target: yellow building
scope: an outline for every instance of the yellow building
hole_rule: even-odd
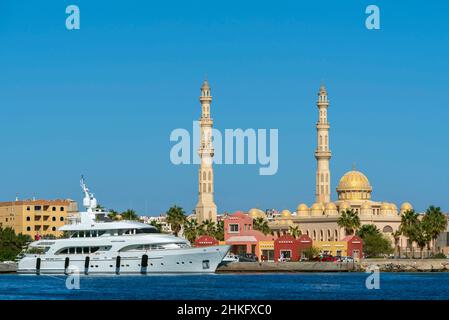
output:
[[[33,238],[37,235],[46,236],[50,235],[58,237],[62,233],[56,230],[63,225],[67,222],[67,217],[77,212],[77,205],[75,201],[71,200],[58,200],[31,200],[0,202],[0,227],[4,228],[9,227],[13,228],[16,234],[20,233],[31,236]]]

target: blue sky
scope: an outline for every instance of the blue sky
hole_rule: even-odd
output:
[[[279,170],[275,176],[260,176],[255,165],[222,165],[215,168],[216,202],[220,211],[246,210],[252,207],[294,210],[301,201],[310,204],[314,201],[316,94],[322,81],[326,84],[331,102],[329,111],[333,200],[338,179],[356,163],[373,185],[373,199],[397,203],[409,200],[419,211],[434,203],[449,211],[449,186],[447,121],[449,114],[449,4],[445,1],[239,1],[44,1],[5,1],[0,2],[0,140],[2,145],[0,199],[9,202],[18,193],[20,198],[71,198],[81,200],[78,178],[83,173],[102,205],[119,210],[134,208],[141,214],[159,214],[175,203],[189,212],[195,207],[197,196],[197,167],[193,165],[175,166],[170,163],[170,132],[176,128],[189,128],[200,115],[199,88],[206,73],[211,85],[214,98],[211,112],[217,128],[279,128]],[[371,31],[365,28],[365,7],[370,4],[379,5],[381,12],[381,30]],[[70,4],[78,5],[81,12],[81,30],[69,31],[65,28],[65,7]]]

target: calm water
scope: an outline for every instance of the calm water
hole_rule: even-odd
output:
[[[137,276],[80,276],[80,290],[68,290],[65,285],[66,276],[0,275],[0,299],[183,299],[449,299],[449,273],[380,273],[380,290],[367,290],[365,286],[365,280],[369,274],[361,273],[309,273],[305,274],[250,274],[191,275],[183,276],[179,275]]]

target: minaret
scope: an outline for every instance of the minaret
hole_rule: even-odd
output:
[[[322,85],[318,93],[318,97],[317,106],[319,110],[319,119],[316,126],[317,130],[317,148],[315,153],[315,157],[317,160],[316,187],[316,202],[321,203],[326,203],[330,202],[330,182],[331,180],[329,166],[329,161],[331,157],[331,153],[329,149],[329,124],[327,120],[327,110],[329,103],[327,96],[326,88]]]
[[[200,146],[198,152],[201,162],[199,170],[198,190],[199,194],[198,201],[196,208],[196,219],[198,223],[208,220],[215,222],[217,221],[217,208],[214,199],[214,176],[212,164],[214,153],[212,142],[212,131],[213,121],[210,115],[210,105],[212,100],[210,88],[208,81],[205,80],[201,88],[201,93],[200,100],[202,109],[202,113],[200,121]]]

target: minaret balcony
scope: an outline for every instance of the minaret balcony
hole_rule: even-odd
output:
[[[330,159],[331,157],[331,151],[326,151],[316,150],[315,152],[315,156],[318,160],[318,158],[323,159]]]

